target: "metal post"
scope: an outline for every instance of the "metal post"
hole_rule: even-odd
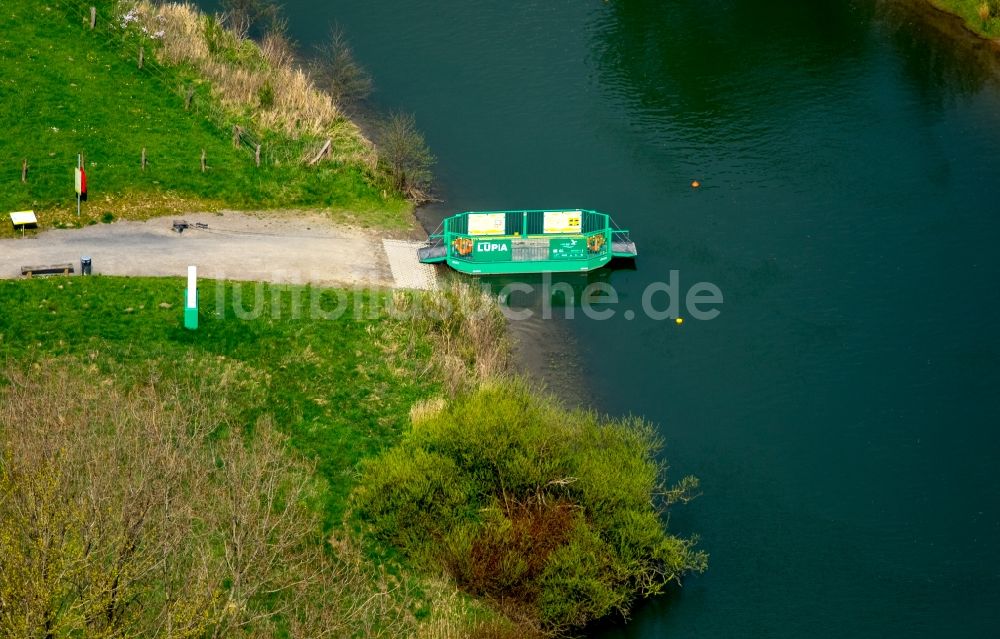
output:
[[[184,325],[186,329],[195,330],[198,328],[198,305],[197,282],[197,267],[191,264],[188,268],[187,287],[185,291]]]

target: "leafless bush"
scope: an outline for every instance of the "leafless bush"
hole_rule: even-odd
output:
[[[357,62],[341,28],[335,25],[330,31],[327,41],[316,47],[316,53],[309,65],[310,72],[318,87],[328,93],[341,108],[354,109],[370,95],[372,88],[372,79],[366,70]]]
[[[9,370],[10,387],[0,397],[0,565],[0,636],[67,636],[74,633],[115,636],[167,628],[176,636],[197,636],[205,630],[209,611],[213,608],[221,576],[213,573],[196,521],[209,488],[205,459],[189,452],[200,450],[209,424],[194,417],[203,407],[188,410],[148,387],[123,395],[111,385],[82,383],[93,371],[82,366],[63,367],[44,363],[30,372]]]
[[[274,30],[275,25],[280,25],[282,19],[279,5],[272,0],[221,0],[220,5],[223,11],[226,26],[241,37],[246,37],[252,33],[264,33]]]
[[[379,148],[379,157],[386,165],[394,187],[415,201],[426,201],[429,197],[429,189],[432,176],[431,169],[435,162],[422,134],[416,127],[415,119],[411,114],[401,113],[393,113],[378,124],[376,140]]]
[[[293,637],[410,634],[414,623],[396,590],[400,586],[346,543],[326,552],[315,509],[308,506],[316,489],[311,466],[291,457],[284,437],[264,418],[248,434],[228,421],[229,408],[224,389],[196,384],[173,385],[152,377],[135,389],[125,390],[97,375],[96,368],[68,360],[42,361],[29,370],[7,369],[9,386],[0,390],[0,636],[147,636],[194,637],[271,636],[277,615],[289,621]]]
[[[289,67],[294,64],[296,57],[294,44],[289,38],[284,30],[277,30],[266,33],[261,43],[261,51],[264,57],[272,68],[278,68]]]

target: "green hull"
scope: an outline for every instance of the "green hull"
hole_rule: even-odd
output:
[[[609,216],[595,211],[575,210],[466,212],[447,218],[442,224],[443,232],[433,234],[427,245],[418,250],[418,257],[423,264],[444,262],[457,271],[473,275],[501,275],[552,272],[586,272],[603,267],[615,257],[634,258],[637,254],[635,246],[625,229],[614,228]]]
[[[475,275],[493,275],[539,273],[544,272],[586,272],[603,267],[611,260],[610,256],[599,259],[591,260],[559,261],[534,261],[491,263],[474,263],[456,259],[448,259],[447,262],[450,267],[460,272]]]

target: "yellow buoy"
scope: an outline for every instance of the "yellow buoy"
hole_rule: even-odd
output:
[[[691,187],[694,188],[699,188],[700,186],[700,182],[696,180],[691,182]]]
[[[675,319],[675,323],[679,325],[682,324],[683,324],[684,320],[682,317],[678,317]]]

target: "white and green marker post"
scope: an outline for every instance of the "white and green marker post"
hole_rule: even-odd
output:
[[[192,265],[188,267],[188,276],[187,287],[185,291],[184,325],[186,329],[195,330],[198,328],[198,304],[197,281],[197,267]]]

